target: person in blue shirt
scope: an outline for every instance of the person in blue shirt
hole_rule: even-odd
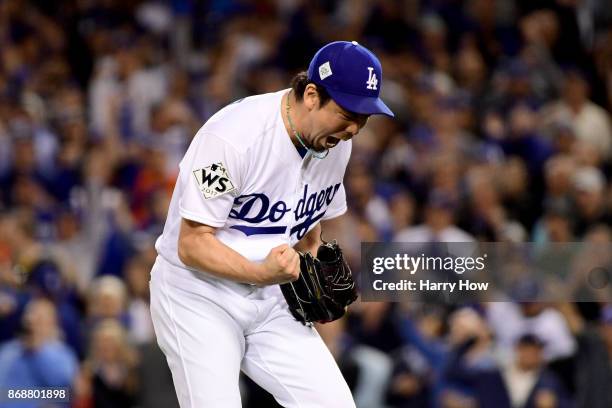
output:
[[[5,394],[10,390],[32,390],[44,388],[51,388],[70,387],[74,381],[78,368],[78,362],[75,354],[61,339],[54,304],[48,300],[42,298],[32,300],[26,307],[22,323],[22,331],[18,338],[0,345],[0,389]],[[21,399],[9,399],[7,395],[1,395],[0,400],[2,407],[37,408],[43,405],[60,407],[68,405],[67,398],[64,403],[59,402],[55,405],[49,405],[50,400],[36,399],[25,400]]]

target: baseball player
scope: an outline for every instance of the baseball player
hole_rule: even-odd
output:
[[[300,323],[290,314],[278,284],[296,280],[300,272],[298,251],[314,253],[320,242],[320,221],[337,217],[347,211],[343,179],[351,151],[351,141],[372,114],[394,115],[379,97],[382,79],[381,65],[374,54],[356,42],[333,42],[320,49],[312,59],[307,73],[298,74],[292,81],[290,89],[244,98],[220,110],[199,130],[180,164],[180,171],[163,233],[156,242],[158,256],[151,274],[151,311],[158,342],[167,358],[181,407],[241,407],[238,381],[241,370],[270,393],[284,407],[304,407],[339,408],[355,406],[349,389],[331,355],[314,328]]]

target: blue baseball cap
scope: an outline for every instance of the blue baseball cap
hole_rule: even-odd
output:
[[[314,83],[325,88],[335,102],[343,108],[354,113],[365,114],[383,114],[394,118],[393,113],[379,97],[382,81],[382,70],[380,62],[373,53],[355,41],[336,41],[326,45],[317,52],[311,61],[308,70],[308,79]]]

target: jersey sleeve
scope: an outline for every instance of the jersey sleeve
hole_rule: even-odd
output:
[[[219,227],[223,226],[233,205],[234,198],[240,190],[243,182],[243,171],[246,164],[240,152],[225,140],[213,134],[203,133],[197,136],[180,165],[180,179],[183,186],[183,191],[179,198],[179,214],[184,218],[214,227]]]
[[[346,195],[345,191],[344,184],[342,183],[332,201],[328,207],[326,212],[322,219],[323,220],[327,220],[338,217],[343,214],[347,211]]]

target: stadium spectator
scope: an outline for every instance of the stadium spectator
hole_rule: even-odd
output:
[[[463,398],[476,402],[476,406],[517,407],[531,408],[558,407],[568,407],[572,406],[565,389],[559,380],[545,365],[543,359],[543,343],[537,336],[528,333],[522,335],[517,341],[513,359],[498,368],[496,364],[490,364],[478,366],[464,367],[458,362],[451,363],[448,374],[450,378],[471,388]]]
[[[589,85],[581,72],[577,70],[568,70],[565,74],[563,84],[563,98],[547,107],[544,115],[548,121],[555,122],[568,121],[572,126],[578,140],[584,141],[594,146],[607,160],[610,156],[612,147],[612,129],[609,115],[605,110],[588,99],[589,93]]]
[[[88,325],[90,329],[94,328],[102,321],[106,319],[115,319],[121,323],[125,328],[129,327],[129,316],[126,309],[128,300],[128,295],[125,283],[116,276],[102,276],[93,281],[88,296],[87,312],[88,320]]]
[[[151,319],[149,303],[149,277],[152,264],[146,260],[145,256],[141,255],[132,258],[126,267],[125,276],[129,293],[128,304],[127,308],[130,322],[129,333],[130,338],[134,344],[141,345],[155,341],[153,326]]]
[[[549,362],[555,359],[573,356],[576,348],[576,343],[570,332],[566,321],[558,311],[541,303],[536,302],[519,304],[508,302],[492,302],[487,305],[487,319],[496,339],[498,346],[503,354],[509,355],[519,337],[524,333],[530,333],[536,335],[542,341],[545,361]]]
[[[411,227],[399,232],[393,240],[400,242],[472,242],[474,239],[466,232],[454,225],[454,218],[457,205],[451,197],[443,192],[439,191],[435,191],[431,193],[425,209],[424,222],[422,225]]]
[[[63,388],[69,393],[78,372],[78,363],[76,355],[61,339],[61,333],[57,321],[56,309],[50,301],[43,299],[33,299],[26,307],[22,322],[22,331],[16,339],[3,343],[0,347],[0,386],[5,390],[22,390],[48,388]],[[2,406],[11,407],[38,407],[38,400],[20,401],[5,399]],[[66,406],[70,398],[65,398],[64,405]]]
[[[89,406],[99,408],[128,407],[133,406],[137,391],[138,383],[136,368],[138,357],[134,349],[130,346],[125,329],[116,320],[108,319],[99,323],[93,331],[89,353],[82,366],[77,396],[77,406],[85,408]]]

